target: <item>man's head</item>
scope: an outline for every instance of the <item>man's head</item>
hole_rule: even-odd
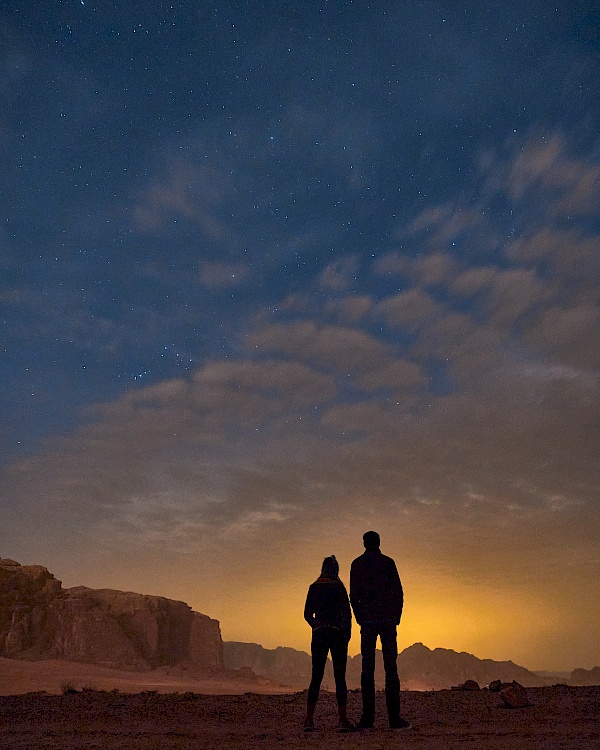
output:
[[[372,550],[378,550],[380,546],[380,537],[378,533],[374,531],[367,531],[363,536],[364,547],[367,551]]]

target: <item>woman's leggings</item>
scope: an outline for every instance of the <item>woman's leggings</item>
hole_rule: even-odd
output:
[[[329,651],[331,652],[336,690],[337,703],[341,706],[346,705],[347,700],[346,669],[348,646],[348,642],[346,634],[334,627],[323,626],[313,630],[311,646],[312,662],[312,675],[307,700],[308,704],[316,704],[318,699]]]

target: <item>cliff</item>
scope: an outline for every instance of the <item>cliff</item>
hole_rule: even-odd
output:
[[[23,566],[12,560],[0,559],[0,656],[16,659],[63,659],[122,669],[147,670],[162,666],[185,666],[202,673],[223,670],[223,647],[218,621],[192,610],[187,604],[162,597],[105,589],[96,590],[83,587],[63,589],[61,583],[43,566]]]

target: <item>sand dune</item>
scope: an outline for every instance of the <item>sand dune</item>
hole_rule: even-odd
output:
[[[22,750],[34,748],[60,748],[64,750],[95,748],[130,750],[195,750],[207,748],[222,750],[244,750],[285,748],[379,750],[402,748],[409,750],[448,750],[465,747],[474,750],[590,750],[600,748],[600,687],[556,687],[528,688],[531,706],[523,709],[505,709],[498,695],[485,691],[402,692],[403,712],[413,725],[413,729],[397,732],[385,728],[384,694],[378,693],[378,722],[374,730],[344,734],[336,733],[335,697],[330,693],[323,693],[317,709],[317,732],[306,735],[301,728],[307,693],[270,695],[253,692],[237,695],[211,695],[192,692],[165,694],[147,691],[135,694],[92,690],[63,695],[32,693],[0,697],[0,747],[4,750]],[[349,713],[356,717],[360,708],[360,693],[352,691],[349,698]]]

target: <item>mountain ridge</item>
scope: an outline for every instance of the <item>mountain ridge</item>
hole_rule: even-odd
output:
[[[497,679],[503,682],[517,681],[525,687],[535,687],[555,684],[559,681],[552,676],[531,671],[511,661],[497,661],[490,659],[480,659],[472,654],[441,648],[431,649],[421,643],[415,643],[398,654],[398,667],[402,688],[406,690],[434,690],[447,689],[471,679],[476,681],[482,687]],[[306,688],[310,682],[311,670],[311,656],[306,652],[282,646],[267,650],[259,644],[251,643],[224,641],[223,650],[225,667],[230,669],[249,668],[256,674],[292,687]],[[589,670],[576,669],[572,671],[570,680],[559,680],[566,684],[589,685],[600,684],[600,667]],[[348,657],[347,670],[347,684],[350,689],[360,689],[361,656]],[[376,653],[376,687],[381,690],[384,686],[384,674],[381,650]],[[327,690],[334,687],[331,663],[328,659],[323,685]]]
[[[288,687],[307,689],[311,674],[311,657],[307,652],[283,646],[268,650],[259,644],[222,640],[219,622],[206,615],[195,612],[186,603],[162,597],[108,589],[91,589],[81,585],[66,590],[48,569],[39,565],[24,566],[10,559],[0,559],[0,657],[34,661],[61,659],[123,669],[146,671],[164,667],[190,669],[198,674],[228,670],[244,674],[249,678],[254,675]],[[600,667],[573,670],[568,679],[557,679],[556,675],[533,672],[512,662],[478,658],[472,654],[441,648],[431,649],[421,643],[416,643],[401,652],[398,657],[399,672],[404,690],[435,690],[449,688],[470,679],[483,686],[494,680],[509,682],[515,680],[527,688],[560,683],[580,686],[600,684]],[[351,690],[360,687],[361,656],[348,657],[347,681]],[[378,650],[376,662],[376,686],[381,689],[384,683],[382,659]],[[323,687],[330,688],[334,685],[330,661],[327,666]]]

